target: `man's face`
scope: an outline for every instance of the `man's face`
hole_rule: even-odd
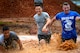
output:
[[[63,5],[63,10],[64,12],[69,11],[70,11],[70,5]]]
[[[42,11],[42,8],[40,6],[36,6],[35,9],[36,13],[40,15]]]
[[[3,32],[5,38],[9,38],[10,32],[9,34],[9,30],[7,30]]]

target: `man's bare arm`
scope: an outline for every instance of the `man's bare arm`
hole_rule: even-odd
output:
[[[47,21],[45,25],[43,26],[46,27],[51,23],[51,19],[49,18],[47,18]]]
[[[0,52],[4,53],[8,53],[3,46],[0,45]]]
[[[17,42],[19,45],[21,51],[23,48],[22,44],[19,38],[17,41]]]
[[[80,20],[80,16],[78,16],[77,15],[76,20]]]
[[[51,21],[51,26],[53,22],[56,21],[56,16],[54,16]]]
[[[47,18],[47,21],[42,30],[43,32],[47,31],[47,27],[50,27],[52,24],[56,19],[56,17],[54,17],[53,19],[52,17],[52,21],[50,18]]]

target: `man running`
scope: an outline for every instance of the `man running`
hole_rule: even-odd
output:
[[[42,29],[45,24],[49,22],[50,22],[50,17],[48,13],[47,12],[43,12],[42,6],[39,5],[35,6],[36,15],[35,13],[34,18],[36,22],[38,29],[38,35],[39,43],[43,42],[41,43],[45,42],[43,41],[44,39],[46,43],[49,43],[50,41],[51,35],[51,31],[49,29],[48,32],[46,33],[42,32]],[[48,29],[50,28],[46,28]]]
[[[47,24],[43,27],[42,31],[47,32],[46,28],[50,23],[51,25],[53,21],[54,22],[56,20],[60,20],[62,25],[62,40],[64,43],[66,39],[67,40],[73,39],[73,40],[76,44],[77,35],[75,26],[76,22],[75,24],[76,20],[80,20],[79,14],[75,11],[71,11],[70,8],[70,4],[66,2],[65,1],[62,8],[63,10],[63,12],[58,13],[52,20],[51,22],[47,22],[49,23]]]
[[[4,52],[5,51],[12,48],[16,48],[17,44],[16,46],[16,41],[19,45],[21,51],[23,49],[22,44],[19,38],[16,34],[15,32],[11,31],[9,31],[9,27],[8,26],[4,26],[2,30],[3,32],[4,33],[0,35],[0,51]]]

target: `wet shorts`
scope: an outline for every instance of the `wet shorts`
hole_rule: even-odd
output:
[[[51,35],[40,35],[39,33],[38,37],[39,41],[43,39],[47,42],[45,43],[49,43],[50,41]]]

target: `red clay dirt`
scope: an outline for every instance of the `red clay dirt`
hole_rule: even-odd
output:
[[[34,13],[35,15],[34,8],[34,0],[0,0],[0,17],[3,18],[8,18],[6,17],[10,18],[19,17],[17,18],[22,17],[33,17]],[[62,11],[61,7],[63,2],[68,1],[71,5],[73,10],[79,10],[77,9],[78,7],[69,0],[49,0],[51,1],[47,0],[43,0],[44,2],[44,11],[46,11],[52,16],[54,16],[57,12]]]

